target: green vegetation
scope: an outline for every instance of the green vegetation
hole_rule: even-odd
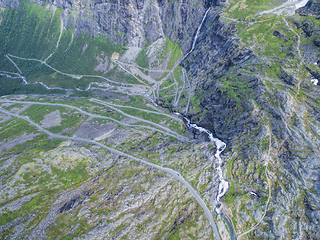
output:
[[[111,57],[113,52],[119,52],[122,54],[124,51],[120,45],[114,45],[106,40],[103,36],[97,36],[93,39],[90,35],[81,34],[74,39],[70,45],[68,45],[73,33],[71,31],[64,31],[60,43],[55,55],[51,58],[48,63],[53,65],[56,68],[63,72],[66,72],[74,74],[89,74],[98,75],[94,68],[98,65],[97,56],[101,54]],[[64,41],[64,37],[68,39],[68,41]],[[94,79],[97,81],[97,78]]]
[[[166,41],[163,45],[163,46],[158,49],[157,50],[154,54],[156,55],[157,61],[150,63],[151,68],[157,67],[165,61],[168,60],[169,63],[168,68],[168,69],[172,69],[172,68],[178,60],[182,55],[182,51],[179,45],[175,43],[174,43],[169,39],[164,40]],[[140,53],[143,54],[145,53],[142,53],[144,50]],[[161,79],[160,77],[159,81]],[[147,58],[142,58],[145,59]]]
[[[182,51],[179,45],[170,41],[171,40],[167,39],[166,46],[167,50],[167,54],[170,54],[171,58],[170,59],[169,65],[169,69],[172,69],[177,61],[179,60],[182,55]]]
[[[13,148],[6,152],[11,154],[23,151],[25,155],[18,159],[18,171],[23,172],[13,186],[24,186],[17,195],[39,193],[32,200],[24,204],[19,210],[11,212],[7,211],[0,217],[0,224],[6,223],[20,216],[36,214],[29,227],[35,227],[48,213],[58,195],[64,191],[71,191],[78,187],[81,191],[85,188],[86,192],[81,197],[83,205],[64,213],[59,214],[56,220],[47,230],[48,239],[56,239],[62,236],[66,239],[82,236],[98,224],[108,224],[116,219],[120,221],[112,230],[110,238],[122,233],[129,226],[128,217],[139,216],[139,209],[131,209],[116,215],[121,203],[147,192],[149,185],[159,182],[160,175],[155,174],[148,168],[122,157],[107,155],[100,149],[95,161],[87,159],[73,159],[70,164],[67,156],[57,163],[45,154],[51,150],[59,147],[63,139],[48,139],[48,135],[40,134],[32,140]],[[0,42],[4,44],[0,48],[0,70],[18,72],[4,55],[8,53],[24,57],[45,60],[52,52],[56,53],[46,62],[61,71],[72,74],[99,74],[119,82],[138,83],[135,78],[116,67],[107,73],[95,70],[101,56],[109,59],[113,52],[123,53],[121,46],[112,44],[106,40],[107,36],[89,36],[82,33],[75,37],[72,29],[63,31],[58,49],[55,49],[60,31],[60,9],[54,13],[50,9],[23,1],[18,10],[6,9],[0,15],[4,18],[0,28]],[[290,31],[281,17],[263,18],[264,22],[256,22],[248,25],[246,21],[254,18],[254,13],[260,10],[269,8],[279,3],[268,0],[247,0],[240,2],[230,1],[231,9],[227,15],[239,19],[249,16],[244,22],[236,22],[242,43],[255,50],[258,55],[277,59],[268,64],[253,63],[250,67],[250,61],[240,72],[234,66],[227,75],[216,79],[219,94],[226,96],[233,116],[228,116],[222,120],[229,124],[243,113],[244,104],[258,96],[252,96],[252,85],[256,72],[261,73],[264,84],[259,85],[265,92],[261,95],[270,102],[270,107],[276,106],[277,100],[270,93],[287,90],[286,86],[279,80],[280,68],[284,64],[289,71],[295,72],[298,61],[296,50],[297,39],[294,33]],[[206,171],[212,171],[207,158],[202,149],[194,149],[192,144],[182,146],[174,139],[152,131],[137,131],[135,127],[123,134],[124,127],[118,126],[120,138],[125,135],[126,139],[121,139],[110,143],[108,137],[99,141],[122,151],[158,164],[178,170],[187,179],[191,171],[193,180],[188,179],[198,192],[205,192],[212,180],[210,175],[203,184],[199,183]],[[236,201],[240,202],[240,211],[250,216],[247,224],[236,218],[232,218],[233,223],[248,227],[255,222],[246,208],[246,203],[253,199],[239,186],[244,185],[258,188],[264,195],[266,191],[260,186],[266,183],[265,166],[259,160],[236,154],[225,164],[231,187],[223,199],[234,214]],[[178,211],[178,217],[169,206],[170,215],[157,228],[159,238],[179,239],[188,237],[195,240],[201,228],[196,224],[203,212],[196,208],[189,212],[194,200],[173,196],[176,201],[172,204]],[[81,78],[63,75],[38,62],[13,58],[29,82],[41,81],[51,87],[78,88],[84,89],[91,83],[102,79],[86,76]],[[155,111],[146,105],[149,101],[139,96],[130,96],[130,100],[121,100],[111,97],[107,100],[123,106],[118,108],[125,113],[166,126],[176,132],[185,133],[184,125],[165,116],[141,111],[124,107],[130,106]],[[22,113],[39,124],[45,115],[56,110],[60,110],[62,119],[61,126],[52,127],[48,130],[56,133],[72,128],[67,134],[72,134],[72,131],[88,118],[73,110],[60,107],[34,105]],[[62,91],[48,91],[39,85],[22,85],[21,80],[0,76],[0,94],[25,93],[61,93]],[[88,112],[126,121],[126,117],[105,106],[89,102],[87,98],[75,99],[66,97],[57,101],[79,107]],[[262,131],[260,126],[239,137],[243,148],[254,149],[264,152],[268,150],[270,138],[254,138]],[[167,39],[164,48],[158,52],[158,65],[168,60],[168,68],[172,69],[182,54],[181,47]],[[142,211],[154,211],[153,215],[137,224],[137,229],[142,232],[163,211],[167,211],[167,204],[157,205],[161,198],[156,196],[148,203],[142,203]],[[24,132],[29,133],[37,130],[24,121],[17,119],[1,130],[0,140],[7,140]],[[207,115],[213,114],[212,110],[201,107],[207,98],[199,92],[191,98],[191,112],[198,113],[198,119],[204,120]],[[174,97],[175,86],[160,91],[162,105],[171,108]],[[149,46],[145,46],[135,61],[140,66],[146,68],[157,66],[148,60],[147,51]],[[90,206],[90,219],[97,219],[97,223],[90,222],[79,213],[84,206]],[[178,66],[173,73],[180,87],[182,86],[182,67]],[[101,167],[111,158],[117,170]],[[161,87],[169,87],[174,81],[169,78]],[[268,200],[266,195],[260,197],[259,204],[263,204]],[[284,35],[281,39],[273,34],[275,30]],[[4,174],[9,174],[14,167],[12,163]],[[175,185],[170,183],[173,193],[178,192]],[[98,119],[91,119],[103,124],[109,121]],[[46,162],[49,171],[42,167],[41,161]],[[97,151],[89,145],[85,145],[86,150]],[[232,151],[241,152],[236,146],[235,141]],[[9,176],[5,183],[12,181],[15,177]],[[172,202],[168,193],[165,201]],[[205,87],[210,88],[214,84],[206,83]],[[65,148],[60,148],[56,154],[63,152]],[[181,103],[187,98],[182,94]],[[49,98],[41,101],[53,101]],[[305,95],[302,89],[299,94]],[[276,171],[269,165],[270,170]],[[111,221],[108,216],[113,216]]]
[[[147,52],[148,45],[146,45],[139,53],[136,59],[136,63],[141,67],[145,68],[149,68],[149,62]]]
[[[64,93],[64,91],[60,90],[47,90],[45,87],[38,84],[32,85],[24,85],[21,79],[14,79],[8,78],[4,76],[0,76],[0,96],[8,95],[13,94],[49,94],[60,93]]]
[[[224,201],[228,204],[230,204],[234,203],[235,198],[239,195],[240,195],[240,196],[244,194],[244,193],[236,189],[236,186],[234,182],[231,182],[230,186],[228,191],[224,197]]]
[[[121,69],[117,66],[116,66],[113,68],[104,75],[107,78],[120,83],[137,84],[141,84],[135,77],[130,74],[126,72],[121,71]],[[99,82],[100,81],[98,78],[94,78],[94,80]]]
[[[61,16],[61,8],[54,11],[46,6],[41,7],[37,4],[32,4],[25,0],[23,0],[17,9],[6,8],[0,15],[1,19],[0,32],[0,70],[12,72],[18,72],[12,63],[6,58],[6,54],[11,54],[20,57],[38,59],[44,61],[50,54],[54,53],[47,63],[62,72],[72,74],[88,74],[97,75],[95,68],[98,64],[97,56],[101,55],[111,56],[113,52],[123,53],[124,51],[120,45],[114,45],[109,42],[102,36],[91,37],[85,34],[80,34],[75,37],[72,29],[68,30],[63,30],[58,49],[56,49],[57,43],[60,34]],[[42,81],[50,87],[77,88],[85,89],[91,82],[98,82],[102,79],[86,77],[79,79],[57,73],[53,70],[38,62],[26,60],[22,60],[12,57],[13,61],[16,62],[28,82]],[[62,91],[54,90],[47,90],[39,84],[24,86],[21,79],[9,79],[0,75],[0,94],[4,95],[16,93],[58,93]]]
[[[32,105],[29,107],[24,111],[23,111],[21,115],[28,116],[30,119],[31,120],[37,123],[39,123],[43,120],[44,116],[56,110],[58,110],[61,112],[62,112],[66,109],[62,107],[61,107],[45,105],[38,105],[34,104],[36,105]]]
[[[27,122],[25,120],[19,119],[12,119],[9,126],[5,126],[7,127],[1,131],[0,137],[0,141],[7,139],[7,140],[13,138],[17,136],[21,136],[24,133],[28,134],[34,132],[38,130],[33,126],[32,126]]]
[[[266,10],[271,9],[283,2],[280,0],[272,1],[274,0],[247,0],[239,1],[233,0],[229,2],[230,6],[226,9],[225,13],[226,13],[228,17],[237,19],[250,21],[251,20],[255,18],[255,14],[258,12]]]
[[[248,87],[248,83],[252,80],[250,77],[246,76],[240,76],[242,75],[234,76],[230,75],[225,78],[222,78],[218,80],[222,82],[222,85],[217,87],[222,91],[222,94],[226,94],[228,97],[234,101],[236,105],[233,107],[238,111],[242,111],[243,107],[243,105],[246,101],[244,100],[247,100],[251,98],[251,93],[253,92],[252,88]]]
[[[32,4],[27,1],[23,0],[17,9],[6,8],[1,14],[2,20],[0,27],[0,42],[2,42],[0,47],[1,59],[0,63],[1,65],[1,70],[17,71],[16,70],[13,65],[5,58],[5,54],[11,54],[26,57],[44,59],[54,51],[59,34],[61,9],[57,9],[53,15],[53,11],[40,6],[36,4]]]
[[[86,170],[87,166],[88,165],[84,162],[80,162],[76,164],[76,166],[70,169],[65,170],[65,171],[60,169],[56,167],[52,167],[52,171],[53,177],[55,174],[56,181],[61,183],[66,186],[70,185],[74,187],[75,186],[81,183],[86,179],[88,178],[88,174]]]
[[[33,121],[41,125],[41,122],[47,114],[49,114],[54,111],[58,110],[62,120],[59,126],[54,126],[49,128],[50,131],[54,133],[58,133],[65,129],[71,129],[69,128],[75,129],[76,126],[82,121],[80,120],[84,120],[87,118],[84,116],[80,117],[78,113],[74,110],[63,107],[44,105],[31,105],[29,108],[24,111],[23,111],[22,115],[27,116]]]
[[[228,159],[226,166],[227,172],[226,177],[227,175],[228,179],[232,179],[233,178],[232,173],[233,165],[235,161],[237,158],[237,156],[232,157],[229,161]]]

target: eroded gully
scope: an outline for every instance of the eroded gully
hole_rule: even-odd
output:
[[[187,118],[179,113],[175,113],[178,115],[183,116],[186,122],[187,127],[190,128],[196,129],[200,132],[203,132],[207,134],[211,142],[215,144],[217,148],[216,152],[210,159],[213,163],[216,159],[218,162],[218,166],[216,170],[218,174],[219,178],[219,182],[218,193],[216,199],[217,204],[215,210],[218,215],[221,215],[222,218],[226,223],[229,229],[230,238],[235,239],[234,229],[233,229],[232,225],[227,217],[222,213],[221,208],[221,203],[220,201],[227,191],[229,187],[229,183],[225,180],[223,176],[222,165],[221,153],[225,150],[226,144],[218,138],[214,137],[212,133],[208,130],[193,123]],[[165,80],[171,73],[171,75],[180,63],[181,63],[194,51],[198,37],[200,33],[202,26],[206,19],[207,15],[211,8],[208,8],[205,13],[198,27],[194,38],[192,44],[190,51],[180,58],[170,72],[164,79]]]

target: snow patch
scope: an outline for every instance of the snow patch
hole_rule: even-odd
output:
[[[315,85],[318,85],[318,80],[316,79],[311,79],[311,83]]]
[[[266,14],[287,15],[291,16],[294,15],[296,10],[306,5],[308,1],[309,0],[290,0],[286,2],[277,7],[274,8],[270,10],[263,11],[258,14],[260,16],[264,14]]]

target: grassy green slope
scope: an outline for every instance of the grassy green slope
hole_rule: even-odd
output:
[[[21,1],[21,5],[16,9],[6,8],[0,14],[2,20],[0,26],[0,71],[19,72],[10,61],[6,58],[6,54],[10,54],[18,57],[38,59],[44,61],[51,54],[55,52],[47,62],[51,66],[62,72],[72,74],[82,74],[99,75],[103,74],[94,70],[98,63],[97,56],[110,59],[113,52],[123,52],[122,46],[112,44],[106,40],[103,36],[92,37],[85,34],[81,34],[74,36],[73,30],[63,30],[58,48],[56,48],[60,33],[61,21],[61,9],[54,10],[46,6],[42,7],[36,4],[32,4],[26,1]],[[39,62],[22,60],[15,58],[11,59],[16,62],[28,82],[41,81],[51,87],[55,87],[74,88],[78,87],[83,89],[87,87],[90,82],[102,81],[97,78],[85,78],[77,79],[57,73],[43,65]],[[3,88],[0,89],[0,94],[9,94],[12,92],[22,92],[15,89],[2,77],[1,81]],[[35,88],[29,86],[31,92],[45,91],[43,87],[36,86]],[[110,77],[117,73],[111,72],[105,76]]]

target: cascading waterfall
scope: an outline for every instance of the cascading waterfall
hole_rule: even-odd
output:
[[[208,8],[205,13],[197,29],[195,36],[193,40],[192,46],[189,52],[188,52],[178,60],[174,67],[173,69],[172,67],[171,73],[175,70],[175,68],[189,56],[194,50],[198,37],[200,33],[200,31],[205,20],[210,9],[211,8]],[[170,74],[166,75],[169,76]]]
[[[223,151],[225,150],[226,146],[224,142],[219,139],[214,137],[212,133],[208,130],[202,127],[200,127],[195,124],[191,123],[189,119],[185,117],[183,118],[186,120],[187,124],[186,124],[188,128],[192,128],[196,129],[201,132],[208,134],[210,141],[214,143],[216,145],[217,149],[217,150],[214,156],[212,156],[211,160],[213,163],[216,158],[218,161],[218,166],[216,170],[217,170],[219,178],[219,188],[217,198],[216,197],[217,205],[216,210],[219,215],[221,213],[220,208],[220,201],[221,197],[223,197],[227,191],[229,187],[229,183],[224,179],[222,170],[221,165],[222,167],[222,160],[220,156]]]
[[[213,155],[211,161],[212,159],[213,162],[215,157],[218,161],[218,166],[217,170],[219,177],[219,191],[217,197],[217,206],[216,210],[219,215],[220,213],[220,201],[221,197],[223,197],[227,191],[229,186],[229,183],[223,178],[223,174],[221,166],[222,164],[222,160],[220,156],[220,155],[224,150],[226,148],[226,144],[222,141],[219,139],[214,137],[212,133],[208,130],[202,127],[200,127],[195,124],[191,123],[189,119],[185,117],[183,118],[186,120],[188,128],[194,128],[200,131],[201,132],[205,132],[209,137],[210,141],[214,143],[217,147],[217,150],[214,156]],[[189,52],[188,52],[183,56],[179,59],[172,71],[183,61],[193,52],[203,24],[204,23],[208,13],[210,10],[210,8],[208,8],[205,13],[197,29],[195,36],[193,40],[192,46]],[[180,112],[176,114],[180,115]]]
[[[227,191],[229,187],[229,183],[224,179],[222,169],[222,160],[220,156],[223,151],[225,150],[226,146],[224,142],[219,139],[214,137],[212,133],[208,130],[195,124],[191,123],[189,119],[185,117],[182,117],[185,119],[187,127],[196,129],[201,132],[208,134],[210,141],[214,143],[215,144],[217,148],[216,152],[214,156],[212,156],[211,161],[214,162],[216,158],[218,161],[218,166],[216,170],[218,172],[219,180],[218,194],[216,199],[217,203],[216,208],[216,213],[220,215],[226,223],[229,229],[230,237],[231,240],[235,240],[235,233],[231,223],[227,217],[221,212],[220,207],[221,207],[220,200],[225,194]],[[180,112],[176,114],[181,116]]]
[[[221,212],[220,207],[221,207],[220,200],[225,194],[228,190],[230,184],[225,180],[223,176],[222,165],[221,153],[225,150],[226,146],[224,142],[219,139],[214,137],[212,133],[208,130],[195,124],[190,122],[190,120],[179,113],[176,113],[176,115],[183,116],[186,122],[187,127],[196,129],[201,132],[208,134],[210,141],[216,145],[217,149],[216,153],[212,157],[210,160],[214,162],[216,158],[218,161],[218,166],[216,170],[219,177],[219,181],[218,194],[216,199],[217,203],[216,208],[216,213],[220,215],[226,223],[229,229],[230,237],[232,240],[235,239],[235,233],[231,223],[225,215]],[[210,9],[209,7],[205,13],[197,29],[190,51],[180,58],[174,67],[171,71],[172,73],[177,66],[189,56],[194,50],[200,31]]]
[[[208,8],[205,13],[197,29],[196,34],[193,41],[192,46],[189,52],[182,57],[179,62],[179,63],[183,61],[185,59],[192,53],[195,47],[196,43],[197,40],[200,33],[200,31],[205,20],[210,9],[211,8]]]

